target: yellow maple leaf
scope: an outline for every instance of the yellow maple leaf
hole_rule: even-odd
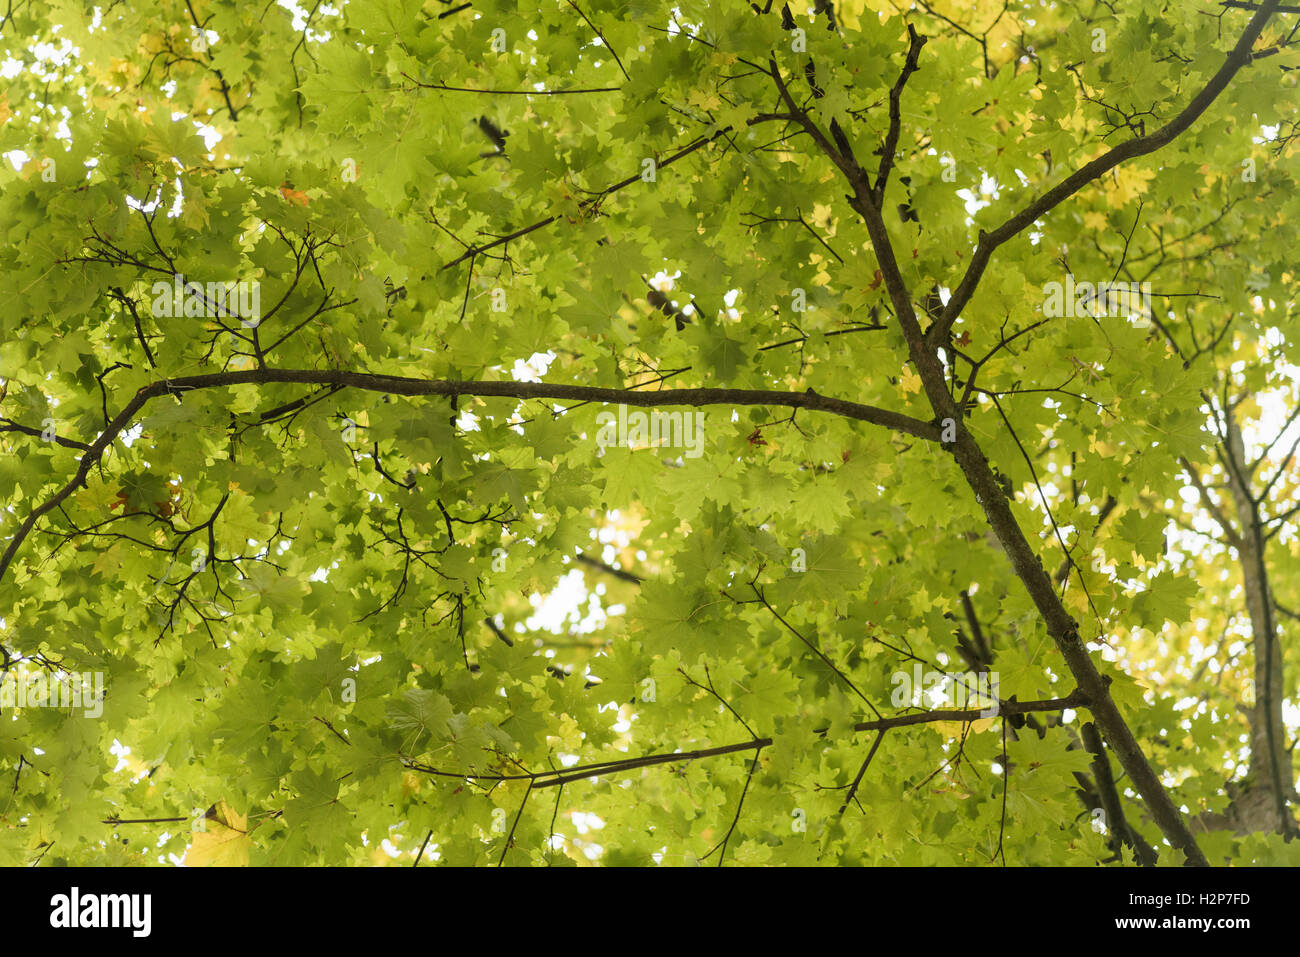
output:
[[[166,42],[163,34],[160,33],[156,34],[142,34],[137,44],[137,53],[145,57],[149,57],[159,53],[166,49]]]
[[[225,801],[219,801],[205,814],[206,830],[192,832],[192,841],[185,858],[186,866],[248,866],[251,843],[247,828],[247,818],[237,814]]]
[[[413,773],[408,771],[403,773],[402,778],[402,793],[403,797],[409,797],[419,792],[423,783],[419,775]]]
[[[697,90],[691,93],[687,100],[688,104],[695,105],[707,110],[717,109],[721,104],[720,97],[716,94],[707,94],[701,91]]]
[[[1090,606],[1087,594],[1080,588],[1068,589],[1064,599],[1064,603],[1068,609],[1082,614],[1088,612]]]
[[[1115,180],[1115,187],[1111,195],[1110,202],[1113,207],[1123,207],[1146,192],[1146,186],[1155,176],[1155,170],[1141,169],[1129,166],[1125,166],[1117,169],[1114,174]]]
[[[1109,442],[1097,440],[1095,436],[1090,436],[1089,441],[1090,446],[1089,451],[1104,458],[1108,458],[1114,456],[1117,452],[1115,445]]]
[[[1059,122],[1062,129],[1067,131],[1078,132],[1084,132],[1088,130],[1090,126],[1090,122],[1088,116],[1081,110],[1076,110],[1062,118]]]
[[[128,80],[132,78],[140,72],[139,66],[129,59],[117,57],[119,58],[111,58],[109,68],[111,77],[112,75]]]
[[[949,721],[928,722],[924,725],[946,739],[951,738],[961,738],[963,733],[970,734],[982,733],[993,726],[995,718],[980,718],[971,722]]]
[[[1105,214],[1098,211],[1091,211],[1084,214],[1083,218],[1085,227],[1090,230],[1097,231],[1107,231],[1109,226],[1109,221]]]
[[[206,226],[209,220],[209,213],[205,203],[192,201],[184,203],[180,219],[182,224],[190,229],[199,230]]]
[[[918,393],[922,385],[921,377],[913,370],[909,369],[905,369],[900,377],[899,384],[902,390],[906,393]]]

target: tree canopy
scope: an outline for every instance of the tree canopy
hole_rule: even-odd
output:
[[[1294,749],[1300,601],[1300,328],[1295,265],[1300,12],[1275,0],[1194,4],[1084,2],[565,0],[527,9],[501,0],[9,2],[0,18],[0,213],[4,334],[0,354],[0,863],[708,865],[1300,863]]]

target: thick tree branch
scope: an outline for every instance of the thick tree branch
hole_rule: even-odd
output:
[[[882,426],[934,442],[940,436],[936,426],[903,414],[817,394],[810,389],[805,393],[753,390],[700,388],[647,391],[514,381],[472,381],[420,379],[335,369],[307,370],[260,368],[158,380],[140,389],[83,454],[75,477],[25,517],[0,559],[0,581],[6,574],[16,554],[41,517],[53,510],[84,484],[90,470],[148,402],[162,395],[180,395],[197,390],[247,384],[297,383],[359,389],[404,396],[472,396],[616,403],[646,408],[699,407],[712,405],[775,406],[822,411]]]
[[[1027,538],[983,450],[967,430],[958,428],[955,442],[948,446],[1016,572],[1034,603],[1081,691],[1089,698],[1094,719],[1169,842],[1184,853],[1189,864],[1209,866],[1178,808],[1173,802],[1111,696],[1108,679],[1103,679],[1079,634],[1078,626],[1056,593],[1041,560]],[[843,171],[853,191],[849,202],[864,220],[888,294],[937,422],[947,418],[960,423],[963,416],[948,389],[946,373],[938,352],[944,337],[928,337],[921,332],[907,287],[865,173],[833,148],[805,112],[796,107],[775,68],[772,75],[787,106],[833,164]],[[1199,115],[1236,70],[1264,23],[1258,16],[1252,20],[1253,33],[1239,43],[1218,77],[1196,98],[1182,120],[1141,143],[1147,153],[1164,143]],[[967,299],[973,292],[983,271],[983,265],[967,272]],[[1013,234],[1040,214],[1033,205],[1023,223],[1013,218]],[[1053,200],[1047,209],[1084,184],[1086,178]],[[981,239],[985,264],[994,246],[986,248]],[[1101,169],[1089,174],[1089,179],[1105,171]]]
[[[1087,749],[1093,756],[1092,764],[1098,797],[1106,814],[1106,824],[1111,834],[1117,841],[1128,845],[1142,866],[1155,866],[1157,854],[1127,822],[1101,737],[1093,723],[1089,722],[1082,726],[1082,739]]]
[[[1241,532],[1235,543],[1241,568],[1245,604],[1250,619],[1255,657],[1254,678],[1256,703],[1250,714],[1251,738],[1250,776],[1257,782],[1265,781],[1273,799],[1277,832],[1290,837],[1296,829],[1289,807],[1295,779],[1290,755],[1284,746],[1285,732],[1282,704],[1284,698],[1283,665],[1266,559],[1266,542],[1259,510],[1260,499],[1252,495],[1247,471],[1244,440],[1230,408],[1224,415],[1225,434],[1220,445],[1229,469],[1229,484]]]
[[[901,99],[903,90],[910,75],[917,70],[921,51],[928,39],[918,34],[910,22],[907,26],[909,37],[909,46],[903,70],[891,90],[889,96],[889,110],[890,124],[886,139],[881,151],[881,158],[873,194],[877,208],[882,206],[885,192],[901,130]]]
[[[1220,526],[1228,543],[1234,547],[1239,547],[1240,539],[1234,526],[1213,500],[1199,473],[1185,457],[1180,457],[1180,462],[1198,492],[1202,504]]]

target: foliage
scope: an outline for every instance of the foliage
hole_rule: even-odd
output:
[[[0,704],[0,862],[58,864],[894,864],[1298,863],[1294,808],[1296,582],[1300,338],[1295,299],[1297,14],[1273,1],[1210,6],[794,0],[786,7],[679,0],[564,0],[526,10],[500,0],[363,0],[298,7],[209,0],[131,4],[13,2],[0,27],[8,87],[0,102],[3,335],[0,410],[0,644],[10,685],[34,674],[103,673],[103,711]],[[997,674],[998,715],[975,715],[987,703],[898,694],[901,676]],[[1046,309],[1049,283],[1138,283],[1119,309],[1104,294]]]

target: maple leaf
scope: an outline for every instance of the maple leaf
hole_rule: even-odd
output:
[[[305,192],[295,190],[288,183],[280,185],[280,193],[284,198],[292,203],[302,206],[308,206],[309,198]]]
[[[188,866],[249,866],[251,840],[247,827],[247,818],[238,814],[223,800],[211,807],[204,816],[206,824],[205,830],[192,832],[190,846],[184,858]]]

